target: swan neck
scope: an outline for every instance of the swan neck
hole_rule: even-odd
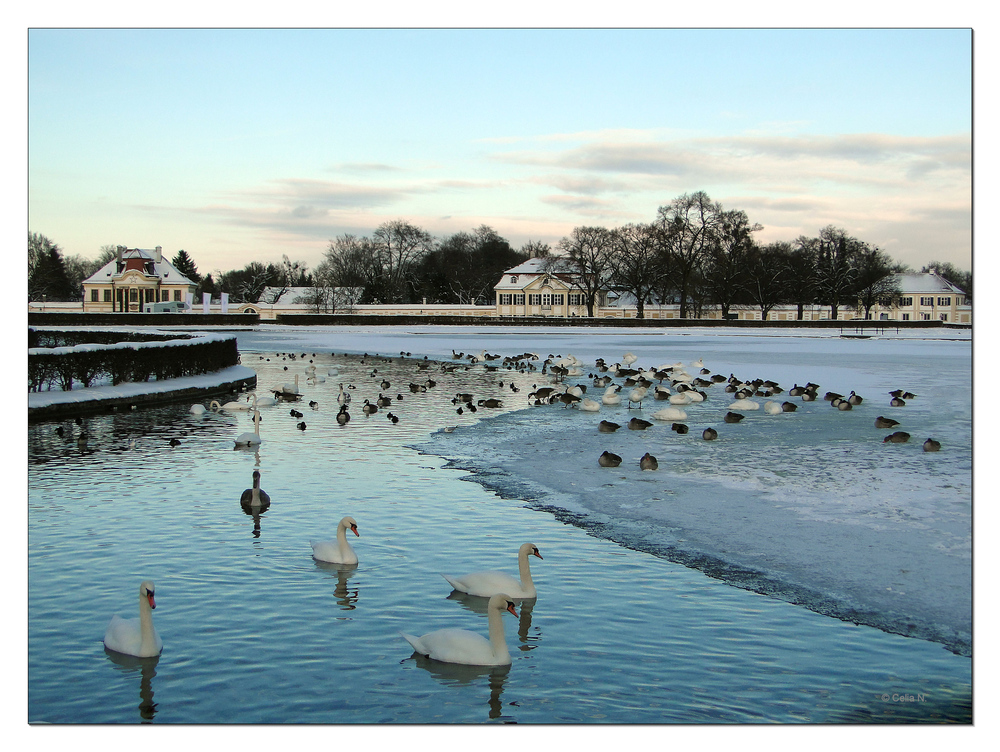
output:
[[[530,571],[529,556],[528,552],[521,552],[519,555],[519,573],[522,584],[526,589],[533,584],[532,577]]]
[[[146,648],[154,646],[155,642],[155,631],[153,626],[152,613],[148,600],[144,595],[140,594],[139,599],[139,611],[141,644],[141,649],[145,651]]]
[[[502,610],[498,608],[490,608],[488,614],[489,640],[494,656],[500,661],[505,662],[509,662],[510,656],[504,633]]]

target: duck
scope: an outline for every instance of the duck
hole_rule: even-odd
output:
[[[297,430],[305,431],[307,427],[307,424],[303,421],[304,422],[299,422],[296,426]]]
[[[709,441],[714,440],[718,438],[718,433],[716,429],[709,427],[704,430],[702,436],[704,440]]]
[[[899,425],[899,421],[883,417],[884,416],[878,416],[875,420],[874,424],[876,428],[883,429],[889,429],[893,428],[898,425]]]
[[[102,641],[107,649],[117,653],[143,658],[158,656],[162,652],[163,642],[156,631],[152,618],[152,611],[155,607],[154,584],[151,580],[143,580],[139,587],[139,618],[127,619],[113,614]]]
[[[235,440],[235,447],[251,446],[261,444],[262,440],[259,433],[260,415],[258,410],[253,411],[254,432],[245,432],[239,435]]]
[[[240,501],[241,505],[256,506],[267,506],[270,502],[270,498],[268,494],[260,488],[260,472],[255,469],[252,474],[252,488],[247,489],[242,493]]]
[[[652,423],[643,419],[639,418],[633,418],[628,422],[627,427],[631,430],[644,430],[653,425]]]
[[[620,456],[605,450],[599,458],[598,462],[601,467],[617,467],[621,464],[622,460]]]
[[[491,596],[487,608],[489,635],[488,640],[476,632],[455,628],[441,629],[418,637],[400,632],[401,636],[409,643],[415,652],[431,659],[446,663],[487,666],[507,666],[512,662],[505,638],[501,612],[506,611],[517,617],[514,600],[502,593]]]
[[[313,556],[316,560],[329,563],[352,565],[358,564],[358,556],[347,540],[345,532],[349,529],[359,538],[359,534],[356,521],[350,516],[345,516],[339,522],[335,541],[309,541],[313,551]]]
[[[303,413],[302,413],[298,411],[293,408],[289,411],[289,415],[294,418],[299,418],[303,417]]]
[[[911,435],[906,432],[901,431],[897,431],[883,438],[883,443],[905,443],[909,441]]]
[[[621,427],[620,424],[615,423],[607,420],[603,420],[599,423],[598,428],[599,432],[606,433],[612,433],[616,431]]]
[[[658,460],[647,452],[640,459],[639,463],[640,469],[644,471],[649,470],[658,470]]]
[[[483,571],[460,576],[453,576],[442,574],[442,576],[456,591],[474,596],[491,597],[500,592],[507,593],[508,598],[520,600],[537,598],[537,591],[530,572],[529,556],[542,557],[536,545],[529,542],[521,545],[518,550],[519,580],[505,573],[497,571]]]
[[[927,438],[922,446],[924,452],[935,452],[940,451],[941,445],[940,441],[936,440],[932,438]]]

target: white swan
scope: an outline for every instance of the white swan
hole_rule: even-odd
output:
[[[205,414],[206,410],[205,406],[201,403],[197,403],[190,407],[189,412],[193,415],[199,416]]]
[[[589,398],[584,398],[579,406],[579,410],[594,412],[600,411],[601,407],[601,403]]]
[[[767,401],[764,405],[764,412],[768,414],[779,414],[784,412],[782,407],[780,404],[773,401]]]
[[[634,402],[638,403],[641,409],[641,403],[647,394],[648,388],[646,387],[638,387],[633,389],[628,396],[629,408],[631,407],[631,403]]]
[[[252,409],[256,410],[260,406],[273,406],[279,403],[276,398],[268,396],[258,396],[255,392],[248,397],[248,401],[252,399]]]
[[[152,657],[161,654],[163,644],[153,625],[151,609],[155,608],[153,581],[145,580],[139,585],[139,618],[125,619],[117,615],[113,615],[104,635],[104,645],[111,651],[137,657]]]
[[[257,445],[262,442],[259,431],[260,416],[259,411],[255,410],[253,412],[254,432],[245,432],[239,435],[235,440],[236,447]]]
[[[620,405],[621,401],[621,398],[618,392],[621,388],[613,385],[607,387],[605,392],[601,399],[602,403],[609,406]]]
[[[637,356],[630,352],[628,352],[623,355],[622,359],[622,363],[626,365],[630,365],[634,363],[638,360]]]
[[[684,405],[691,404],[693,401],[687,392],[682,392],[669,395],[668,400],[672,405]]]
[[[508,665],[512,662],[505,638],[501,612],[505,610],[516,616],[515,603],[505,594],[498,594],[491,597],[487,608],[489,631],[489,640],[477,633],[465,629],[448,628],[431,632],[420,637],[400,633],[416,652],[440,662],[469,665],[498,666]]]
[[[279,391],[284,394],[293,394],[295,395],[300,394],[299,387],[299,376],[296,372],[294,375],[294,383],[284,383]]]
[[[457,577],[446,575],[442,575],[455,590],[475,596],[488,597],[501,593],[507,593],[511,597],[518,599],[532,599],[537,597],[537,592],[531,576],[528,556],[532,555],[543,558],[534,544],[526,543],[519,548],[518,557],[520,580],[502,572],[494,571],[484,571]]]
[[[215,400],[210,402],[210,408],[214,410],[229,410],[233,411],[246,410],[250,410],[250,405],[242,402],[229,402],[222,404]]]
[[[687,413],[682,409],[675,407],[668,407],[652,413],[651,417],[657,420],[668,421],[683,420],[687,418]]]
[[[760,404],[748,399],[739,399],[741,400],[736,400],[729,405],[730,409],[735,410],[756,410],[760,408]]]
[[[348,542],[346,536],[346,531],[348,527],[355,535],[359,537],[356,520],[349,516],[345,516],[338,524],[336,541],[310,541],[314,558],[323,562],[354,565],[358,563],[358,556]]]
[[[242,493],[240,501],[242,505],[256,506],[269,505],[270,501],[269,495],[260,488],[260,472],[255,469],[252,475],[253,483],[252,488],[246,490]]]

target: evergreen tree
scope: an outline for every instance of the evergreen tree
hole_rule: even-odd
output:
[[[38,255],[28,279],[29,300],[68,301],[80,301],[80,296],[68,276],[59,247],[41,236],[45,241],[45,246]]]
[[[201,280],[201,276],[198,271],[197,266],[183,248],[176,254],[172,260],[173,266],[183,275],[197,284]]]

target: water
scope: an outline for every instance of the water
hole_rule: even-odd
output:
[[[289,404],[262,408],[260,450],[233,450],[233,437],[252,428],[247,414],[216,413],[194,419],[183,405],[87,419],[88,446],[55,435],[53,423],[29,426],[29,560],[28,721],[57,723],[709,723],[971,721],[971,661],[934,644],[849,623],[723,583],[649,553],[627,548],[534,508],[524,499],[498,497],[438,457],[409,448],[442,426],[473,426],[488,410],[458,415],[449,400],[458,390],[499,397],[495,374],[419,372],[413,359],[395,364],[317,353],[318,373],[335,364],[342,373],[303,390],[302,419],[289,416]],[[507,670],[451,667],[416,658],[399,634],[456,626],[487,633],[482,602],[455,597],[440,575],[493,567],[516,573],[516,550],[525,541],[535,542],[545,559],[531,562],[539,601],[503,619],[514,664]],[[127,660],[106,653],[100,640],[111,614],[136,615],[138,582],[145,577],[156,581],[155,623],[165,645],[159,659]],[[333,537],[340,517],[355,516],[361,536],[351,541],[361,561],[354,570],[314,562],[308,540]],[[258,369],[260,389],[290,380],[306,364],[275,359],[275,352],[251,353],[241,340],[244,364]],[[257,517],[246,514],[238,502],[256,466],[273,505]],[[404,400],[366,418],[359,404],[377,396],[382,376]],[[337,384],[356,384],[349,425],[335,424]],[[539,374],[508,374],[526,394]],[[408,383],[437,380],[426,393],[410,394]]]

